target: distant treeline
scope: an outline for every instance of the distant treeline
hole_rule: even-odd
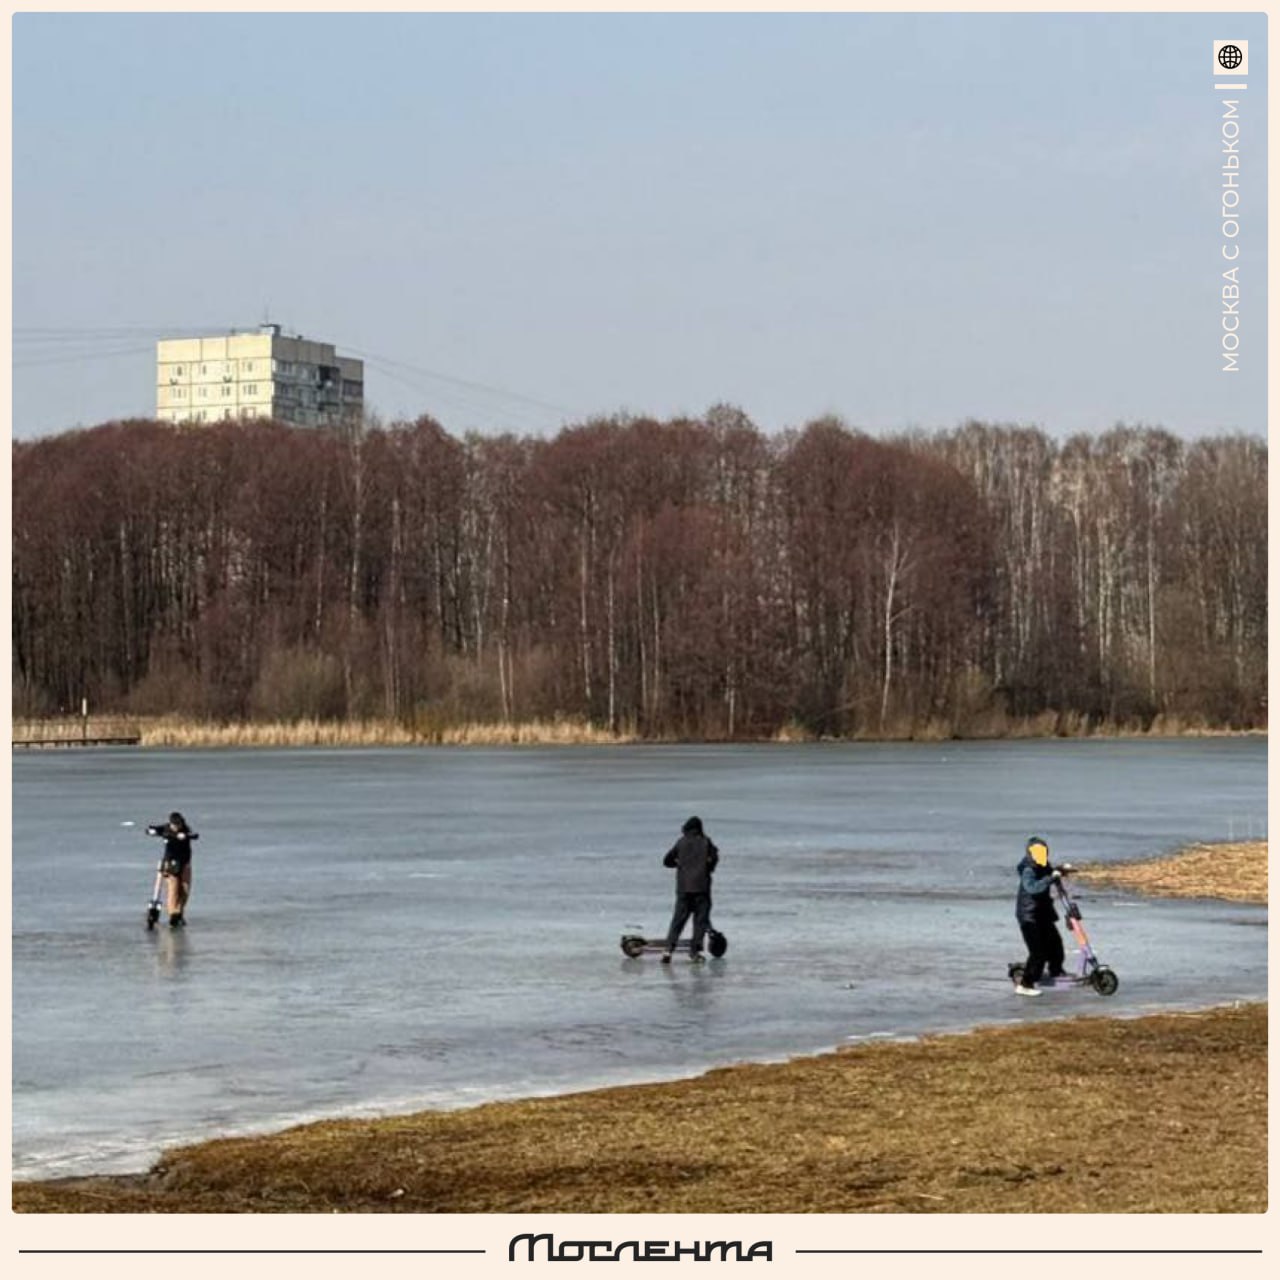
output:
[[[873,439],[830,419],[768,436],[737,410],[717,406],[699,420],[606,419],[564,429],[552,439],[450,434],[429,418],[340,435],[261,422],[178,427],[147,421],[113,423],[13,446],[13,684],[15,716],[74,711],[172,713],[213,721],[384,718],[412,726],[569,718],[641,736],[997,734],[1018,720],[1143,729],[1154,722],[1234,729],[1266,724],[1266,442],[1244,435],[1184,442],[1161,430],[1124,428],[1058,442],[1039,430],[971,424],[954,431]]]

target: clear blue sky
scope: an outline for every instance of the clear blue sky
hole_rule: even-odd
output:
[[[952,427],[970,417],[1038,425],[1056,435],[1126,423],[1160,424],[1186,437],[1235,430],[1265,433],[1266,21],[1262,15],[17,15],[14,19],[13,214],[14,434],[20,438],[154,411],[154,338],[170,332],[253,327],[265,317],[366,359],[368,404],[385,419],[432,413],[449,428],[553,432],[562,422],[621,411],[667,417],[730,401],[771,431],[830,412],[869,430]],[[1211,66],[1214,39],[1250,39],[1249,89],[1242,93],[1242,372],[1221,371],[1220,101]]]

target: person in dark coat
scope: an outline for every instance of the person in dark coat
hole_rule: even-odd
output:
[[[1064,864],[1060,870],[1051,866],[1048,843],[1039,837],[1032,837],[1027,843],[1025,855],[1017,867],[1019,882],[1015,915],[1028,950],[1021,980],[1015,987],[1016,994],[1027,996],[1040,996],[1039,984],[1047,966],[1050,980],[1064,975],[1064,948],[1062,938],[1056,924],[1058,917],[1050,890],[1072,866]]]
[[[714,843],[705,835],[700,818],[693,816],[684,823],[681,837],[663,859],[664,866],[676,869],[676,900],[662,961],[669,963],[686,921],[693,916],[693,932],[690,945],[691,962],[703,963],[702,947],[709,925],[711,902],[711,879],[718,862],[719,852]]]
[[[166,890],[166,905],[170,927],[177,928],[185,925],[185,906],[190,895],[192,880],[191,855],[191,842],[199,838],[198,833],[192,831],[181,813],[174,811],[166,823],[148,825],[147,835],[164,838],[165,845],[161,868]]]

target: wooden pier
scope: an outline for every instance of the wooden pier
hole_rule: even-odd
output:
[[[121,721],[111,721],[77,717],[72,718],[31,721],[18,721],[13,724],[12,746],[16,748],[42,748],[138,745],[142,735],[136,725]]]

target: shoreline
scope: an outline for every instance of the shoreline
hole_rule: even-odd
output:
[[[724,738],[642,734],[633,730],[615,731],[575,719],[409,726],[386,720],[257,722],[220,723],[183,720],[176,717],[106,716],[13,719],[10,745],[27,749],[79,745],[82,741],[130,736],[143,748],[236,748],[494,746],[746,746],[883,745],[904,743],[1070,741],[1160,741],[1268,737],[1267,728],[1228,729],[1158,718],[1147,728],[1108,723],[1091,725],[1078,718],[1049,714],[1024,720],[1001,720],[992,727],[967,732],[937,722],[899,727],[881,734],[861,733],[840,737],[815,734],[789,725],[768,736]]]
[[[1123,1018],[1087,1014],[892,1041],[861,1042],[779,1063],[741,1063],[668,1082],[624,1085],[376,1119],[319,1121],[260,1136],[215,1139],[167,1151],[147,1173],[14,1181],[11,1204],[20,1212],[1043,1212],[1049,1195],[1055,1212],[1263,1212],[1266,1207],[1267,1003],[1251,1002]],[[1191,846],[1160,858],[1079,869],[1081,878],[1098,885],[1265,904],[1266,843]],[[1069,1090],[1067,1111],[1037,1104],[1023,1094],[1028,1080]],[[1204,893],[1207,863],[1218,855],[1212,894]],[[1160,876],[1159,889],[1114,876]]]
[[[14,1212],[100,1213],[901,1212],[1263,1212],[1266,1208],[1267,1004],[1253,1003],[1130,1018],[1084,1016],[848,1047],[779,1064],[739,1064],[670,1082],[624,1086],[381,1119],[321,1121],[262,1137],[225,1138],[169,1150],[148,1172],[13,1183]],[[1019,1096],[1030,1079],[1067,1097],[1062,1109]]]

